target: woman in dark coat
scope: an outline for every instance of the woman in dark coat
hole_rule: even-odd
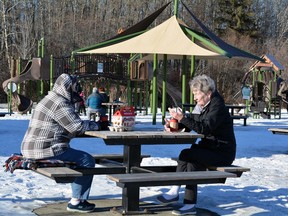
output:
[[[209,77],[205,75],[201,75],[194,78],[189,84],[194,96],[194,99],[197,104],[191,114],[185,115],[181,111],[176,111],[172,109],[169,110],[171,117],[178,120],[180,128],[185,128],[185,131],[194,131],[205,136],[198,144],[192,144],[191,148],[182,150],[178,159],[177,172],[204,171],[210,166],[226,166],[231,165],[235,158],[236,150],[236,143],[234,134],[233,123],[228,110],[223,99],[216,89],[214,81]],[[196,209],[195,205],[197,201],[197,185],[187,185],[185,191],[184,206],[179,209],[172,212],[175,215],[181,215],[196,214]],[[158,201],[165,204],[178,201],[180,186],[173,186],[168,193],[162,195],[157,197]],[[169,131],[169,123],[168,121],[164,128]]]

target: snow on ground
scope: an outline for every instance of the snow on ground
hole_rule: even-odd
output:
[[[237,141],[237,157],[234,164],[251,168],[251,172],[246,172],[239,178],[227,179],[226,184],[199,185],[198,207],[207,209],[222,215],[245,216],[266,216],[271,215],[284,216],[288,215],[288,137],[284,135],[274,135],[266,129],[273,127],[288,127],[288,116],[284,109],[281,119],[258,119],[248,118],[247,122],[248,126],[243,126],[243,120],[235,120],[235,133]],[[0,171],[0,215],[33,215],[32,210],[50,203],[69,200],[71,193],[69,184],[57,184],[52,180],[30,171],[16,170],[13,174]],[[0,137],[1,141],[0,156],[0,163],[4,164],[5,160],[13,153],[19,153],[21,142],[29,122],[30,114],[24,115],[13,114],[0,117]],[[171,158],[177,157],[181,149],[189,147],[189,145],[161,145],[157,146],[143,146],[142,152],[152,157],[143,159],[143,165],[176,164]],[[91,199],[121,199],[121,189],[116,186],[114,182],[109,181],[105,176],[95,176],[91,192]],[[106,146],[101,139],[92,138],[76,139],[71,142],[72,147],[84,150],[91,153],[122,153],[122,146]],[[167,191],[169,187],[147,187],[141,189],[141,200],[149,202],[155,202],[155,198],[159,193]],[[137,127],[154,127],[161,130],[161,117],[159,113],[156,125],[152,125],[152,119],[151,115],[144,116],[136,115]],[[0,109],[1,113],[8,110]],[[180,194],[182,199],[184,190]]]

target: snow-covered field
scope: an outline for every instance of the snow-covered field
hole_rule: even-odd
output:
[[[248,126],[243,127],[243,120],[235,120],[235,133],[237,141],[237,157],[234,164],[251,168],[251,171],[243,174],[241,178],[236,178],[228,179],[225,184],[207,185],[201,185],[199,189],[198,207],[210,210],[222,215],[245,216],[256,216],[269,215],[288,216],[288,136],[282,135],[274,135],[266,129],[273,127],[288,127],[288,116],[283,109],[282,119],[258,119],[248,118],[247,122]],[[0,215],[33,215],[32,210],[46,204],[61,201],[68,201],[70,197],[70,184],[57,184],[52,180],[30,171],[16,170],[13,174],[2,171],[0,174]],[[0,156],[0,161],[3,165],[5,161],[12,153],[19,153],[21,142],[29,122],[30,115],[22,115],[14,114],[0,117],[0,137],[1,141]],[[144,146],[142,152],[152,156],[143,160],[143,164],[147,165],[162,164],[176,164],[170,158],[177,157],[181,149],[189,147],[188,145],[160,145],[158,146]],[[105,176],[95,176],[91,193],[91,199],[121,199],[121,189],[116,186],[114,182],[109,181]],[[84,150],[91,153],[122,153],[122,147],[116,146],[106,146],[101,139],[90,138],[84,139],[76,139],[72,140],[72,147]],[[167,191],[168,187],[149,187],[145,188],[141,188],[141,200],[155,202],[155,196],[162,192]],[[142,116],[138,114],[136,117],[137,125],[143,127],[151,127],[152,125],[152,119],[151,115]],[[161,115],[157,115],[157,124],[152,127],[156,128],[162,128],[161,122]],[[183,189],[180,197],[183,197]]]

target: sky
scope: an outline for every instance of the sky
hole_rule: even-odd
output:
[[[288,147],[287,136],[273,134],[267,129],[272,127],[283,128],[288,127],[288,116],[286,110],[282,110],[282,118],[260,119],[247,118],[247,126],[243,126],[243,120],[234,120],[234,129],[237,142],[237,155],[233,164],[250,168],[250,172],[243,173],[242,177],[227,179],[225,184],[215,184],[199,185],[197,207],[206,209],[222,215],[241,216],[266,216],[271,215],[288,216]],[[17,170],[12,174],[1,169],[0,176],[0,216],[12,215],[16,216],[25,215],[33,215],[32,210],[52,203],[70,201],[71,192],[69,184],[56,184],[53,180],[28,170]],[[20,115],[16,113],[0,118],[0,161],[3,166],[6,160],[12,153],[20,153],[20,146],[29,122],[30,114]],[[148,154],[152,157],[143,159],[142,165],[176,165],[175,161],[170,158],[176,158],[182,149],[191,147],[187,145],[160,145],[154,146],[148,145],[142,147],[142,154]],[[101,199],[121,199],[121,188],[116,186],[115,182],[108,180],[105,175],[94,176],[90,197],[94,200]],[[122,146],[106,146],[101,138],[76,138],[71,141],[72,148],[84,150],[92,154],[117,153],[122,153]],[[156,202],[156,196],[169,190],[169,186],[165,187],[145,187],[140,189],[140,200],[146,202]],[[158,129],[162,128],[160,112],[157,116],[157,124],[152,126],[152,116],[137,114],[136,119],[136,127],[154,127]],[[184,185],[180,193],[180,202],[182,202],[184,194]],[[0,112],[8,111],[0,108]],[[86,119],[85,115],[80,117]]]

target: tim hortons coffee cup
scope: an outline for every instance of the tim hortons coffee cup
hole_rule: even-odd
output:
[[[173,118],[170,120],[170,130],[173,131],[177,131],[178,129],[178,120]]]

